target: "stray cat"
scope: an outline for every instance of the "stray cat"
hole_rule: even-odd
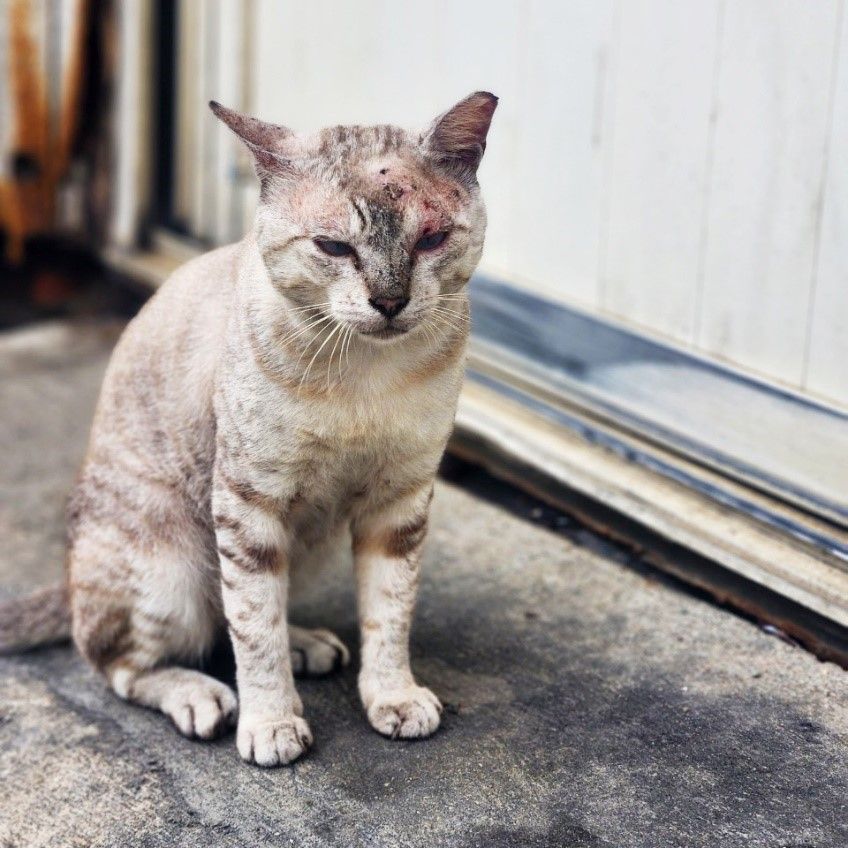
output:
[[[22,647],[72,632],[75,643],[121,698],[165,712],[185,736],[211,739],[237,720],[237,748],[243,760],[267,767],[290,763],[307,750],[312,740],[292,673],[322,674],[349,660],[348,650],[330,630],[308,630],[287,623],[290,593],[342,548],[353,551],[362,651],[359,692],[371,726],[388,737],[426,737],[439,726],[441,705],[432,691],[416,684],[409,666],[409,637],[434,478],[452,426],[461,381],[469,320],[466,284],[481,255],[486,217],[476,178],[497,98],[481,91],[464,99],[419,134],[388,126],[339,126],[305,136],[210,103],[213,112],[251,149],[262,188],[253,229],[240,243],[209,252],[179,268],[127,327],[109,363],[94,420],[89,449],[69,506],[68,582],[0,607],[0,648]],[[236,658],[238,698],[228,685],[177,663],[193,663],[207,651],[226,624]]]

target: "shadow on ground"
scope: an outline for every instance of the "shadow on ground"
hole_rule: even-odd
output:
[[[614,548],[577,542],[531,524],[443,482],[437,491],[414,638],[416,673],[447,703],[442,730],[430,740],[412,743],[387,741],[369,730],[357,700],[354,669],[299,685],[316,741],[311,753],[292,768],[267,771],[241,764],[231,736],[211,744],[179,738],[162,716],[120,703],[66,646],[0,660],[0,846],[448,846],[471,848],[543,846],[841,848],[848,844],[847,680],[840,670],[763,634],[756,627],[623,566]],[[84,446],[87,423],[112,334],[29,334],[24,345],[0,338],[0,432],[0,527],[7,542],[0,553],[0,575],[9,591],[46,581],[61,572],[61,502]],[[298,624],[332,626],[352,646],[357,642],[350,580],[344,574],[292,613]]]

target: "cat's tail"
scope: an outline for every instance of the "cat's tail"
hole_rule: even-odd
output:
[[[71,620],[69,598],[66,584],[62,582],[35,591],[21,597],[0,601],[0,654],[26,650],[42,645],[69,639],[71,634]]]

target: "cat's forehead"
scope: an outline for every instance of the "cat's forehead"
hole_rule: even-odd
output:
[[[358,233],[384,246],[442,228],[456,222],[469,198],[467,188],[436,168],[423,152],[418,135],[393,126],[340,126],[326,129],[310,137],[301,137],[300,154],[305,165],[304,179],[290,197],[297,216],[307,228],[318,226],[341,237]]]
[[[346,126],[342,125],[323,129],[309,139],[309,146],[315,156],[329,160],[341,160],[383,155],[413,148],[416,139],[406,130],[390,125],[362,126],[358,125]]]
[[[462,207],[462,191],[455,183],[440,176],[422,160],[390,153],[367,158],[359,163],[356,175],[343,190],[361,225],[354,228],[369,235],[370,239],[386,245],[411,233],[416,237],[422,233],[438,231],[456,219]]]
[[[336,181],[340,188],[381,194],[387,196],[396,195],[395,200],[406,194],[429,189],[444,190],[448,185],[459,196],[459,186],[453,181],[438,173],[423,154],[420,135],[388,124],[373,126],[339,126],[327,128],[304,140],[303,153],[327,179]]]
[[[373,217],[384,218],[391,213],[403,219],[445,221],[457,214],[467,196],[465,187],[436,170],[422,153],[419,146],[404,131],[393,128],[364,128],[374,130],[377,138],[394,138],[398,143],[362,145],[328,163],[331,177],[336,184],[337,191],[356,206],[365,204],[373,213]],[[384,136],[380,130],[393,130],[404,135],[402,141],[397,134]]]

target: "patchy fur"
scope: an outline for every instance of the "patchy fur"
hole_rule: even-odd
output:
[[[90,448],[69,508],[69,590],[75,643],[121,697],[166,712],[183,734],[210,739],[236,718],[236,694],[215,679],[179,666],[203,655],[224,628],[231,636],[237,663],[238,707],[237,747],[244,760],[266,766],[288,763],[302,754],[312,741],[292,672],[325,673],[350,656],[332,632],[288,626],[288,596],[352,538],[362,637],[361,698],[372,726],[392,738],[426,736],[438,728],[440,705],[434,694],[414,682],[409,661],[409,635],[434,476],[450,432],[461,380],[468,323],[467,282],[481,255],[486,216],[474,175],[497,100],[477,92],[420,134],[391,127],[335,127],[307,137],[212,104],[213,111],[252,149],[263,188],[254,228],[241,243],[210,252],[180,268],[128,326],[110,361],[93,424]],[[420,248],[423,236],[447,234],[436,247]],[[387,317],[374,303],[403,304],[398,313]]]

